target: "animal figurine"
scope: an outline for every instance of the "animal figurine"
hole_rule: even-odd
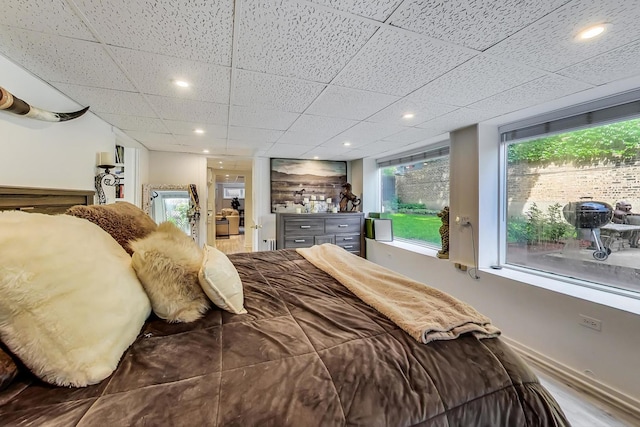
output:
[[[360,204],[362,200],[352,193],[352,187],[350,183],[346,183],[342,185],[343,190],[340,193],[340,200],[339,204],[340,208],[340,212],[354,211]],[[349,208],[349,203],[352,205]]]
[[[441,237],[442,246],[441,250],[438,251],[436,256],[441,259],[449,259],[449,206],[445,206],[437,215],[441,220],[442,224],[439,229],[439,233]]]

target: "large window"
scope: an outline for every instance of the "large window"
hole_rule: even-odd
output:
[[[448,146],[428,151],[406,155],[378,162],[381,182],[381,218],[391,218],[394,238],[413,243],[441,248],[441,240],[438,231],[443,222],[437,215],[449,202],[449,154]]]
[[[589,126],[550,135],[541,134],[527,140],[509,137],[518,133],[503,133],[506,165],[506,230],[505,263],[629,291],[640,292],[638,273],[640,266],[640,154],[640,119],[624,119],[616,122]],[[586,113],[572,118],[564,119],[565,123],[593,122],[593,113]],[[554,123],[546,123],[538,129],[551,129]]]

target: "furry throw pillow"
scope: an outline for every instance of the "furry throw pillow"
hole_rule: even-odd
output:
[[[191,322],[200,318],[209,307],[208,299],[200,286],[198,279],[198,274],[203,258],[203,252],[191,238],[171,222],[163,222],[156,231],[144,238],[129,243],[133,251],[132,264],[150,299],[153,310],[159,317],[170,322]]]
[[[66,214],[86,219],[96,224],[111,235],[130,255],[133,253],[128,244],[130,241],[142,238],[146,236],[157,229],[157,225],[150,216],[133,204],[126,202],[118,202],[114,204],[82,206],[84,205],[73,206],[66,211]]]
[[[114,371],[124,351],[134,342],[150,312],[149,300],[131,267],[131,258],[109,234],[91,222],[68,215],[51,215],[10,211],[0,213],[0,326],[0,339],[15,356],[38,377],[50,383],[65,386],[84,386],[100,382]]]

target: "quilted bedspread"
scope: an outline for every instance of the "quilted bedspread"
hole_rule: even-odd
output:
[[[94,426],[146,425],[179,426],[555,426],[569,425],[558,405],[519,356],[498,338],[479,340],[468,334],[454,340],[420,344],[333,279],[291,250],[230,255],[243,281],[247,314],[235,315],[212,308],[202,320],[189,324],[169,324],[152,316],[133,345],[126,351],[116,371],[100,384],[84,388],[62,388],[48,385],[26,375],[0,394],[0,425]]]

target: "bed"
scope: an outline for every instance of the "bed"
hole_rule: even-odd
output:
[[[190,323],[168,323],[151,313],[132,345],[124,352],[114,373],[98,384],[77,388],[48,385],[24,369],[8,388],[0,392],[0,419],[2,425],[63,425],[308,426],[560,426],[569,425],[560,407],[519,356],[499,338],[479,339],[468,333],[456,339],[420,343],[333,278],[293,250],[282,250],[228,255],[242,281],[246,314],[233,314],[212,306],[201,319]]]

